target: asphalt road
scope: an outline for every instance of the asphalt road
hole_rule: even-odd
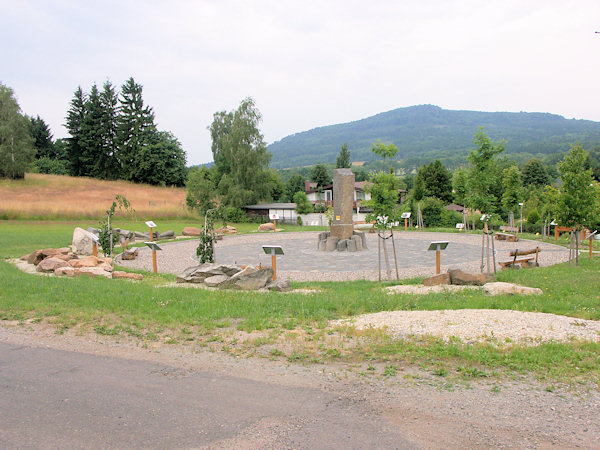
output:
[[[5,343],[0,343],[0,448],[185,448],[193,447],[246,448],[416,448],[365,402],[359,402],[313,388],[297,388],[198,371],[185,370],[157,363],[104,357],[45,348],[33,348]]]

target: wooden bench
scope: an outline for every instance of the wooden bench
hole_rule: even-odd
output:
[[[523,267],[528,267],[539,266],[538,259],[539,252],[541,251],[539,247],[534,248],[536,249],[525,250],[521,250],[517,249],[510,252],[510,256],[513,256],[513,260],[505,262],[499,262],[499,265],[503,268],[510,268],[514,267],[519,264]],[[526,257],[517,259],[519,256],[528,255],[534,254],[535,252],[535,256]]]
[[[519,227],[501,226],[500,229],[503,232],[496,233],[496,240],[505,240],[511,242],[516,242],[520,239],[518,237]]]
[[[364,221],[355,221],[357,222],[353,222],[354,228],[354,229],[359,230],[367,230],[371,233],[375,233],[375,222],[372,222],[368,223]]]

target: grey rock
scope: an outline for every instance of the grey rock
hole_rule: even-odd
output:
[[[337,244],[339,240],[339,238],[331,236],[327,239],[326,246],[326,251],[331,252],[331,251],[335,251],[337,248]]]
[[[219,285],[220,288],[227,288],[241,290],[257,290],[265,287],[269,281],[271,281],[273,276],[273,272],[272,268],[268,268],[256,269],[250,266],[238,273]]]
[[[158,238],[162,240],[163,239],[171,239],[175,238],[175,234],[174,231],[170,230],[165,232],[159,233]]]
[[[346,251],[347,247],[348,241],[347,239],[341,239],[343,240],[339,240],[337,244],[337,251]]]
[[[320,251],[326,251],[327,243],[327,241],[325,240],[319,240],[317,250]]]
[[[203,281],[205,285],[211,287],[216,287],[218,286],[229,279],[229,277],[225,275],[216,275],[207,278]]]
[[[361,251],[363,249],[362,246],[362,239],[358,236],[354,235],[350,238],[355,242],[355,244],[357,251]]]
[[[266,286],[266,289],[272,291],[287,292],[291,290],[291,284],[289,279],[278,278],[274,281],[270,281]]]
[[[121,257],[122,260],[134,260],[137,258],[138,254],[138,249],[136,248],[134,249],[125,249],[122,254]]]
[[[182,273],[178,275],[177,280],[178,283],[188,282],[191,283],[201,283],[208,278],[217,275],[231,276],[241,271],[241,267],[234,265],[227,265],[212,263],[206,263],[190,267],[186,269]]]
[[[357,251],[356,240],[350,239],[347,244],[347,251],[350,252],[355,252]]]
[[[367,246],[367,241],[365,232],[357,232],[355,231],[354,235],[360,237],[362,246],[361,245],[361,249],[365,249],[365,251],[368,247]]]

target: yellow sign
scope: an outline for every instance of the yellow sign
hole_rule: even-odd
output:
[[[341,220],[341,216],[337,215],[336,218],[336,220]]]

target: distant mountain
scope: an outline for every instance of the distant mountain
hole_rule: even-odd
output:
[[[396,109],[353,122],[316,128],[289,136],[268,146],[273,156],[271,165],[276,168],[284,168],[334,162],[343,143],[348,144],[353,162],[375,159],[369,148],[378,138],[386,143],[393,142],[399,149],[398,158],[420,164],[436,158],[441,159],[447,166],[454,166],[462,163],[473,145],[473,137],[481,126],[492,140],[505,140],[506,153],[519,159],[568,151],[570,144],[578,142],[586,148],[600,144],[600,123],[586,120],[570,120],[558,115],[546,113],[527,113],[462,111],[446,110],[430,104]]]

